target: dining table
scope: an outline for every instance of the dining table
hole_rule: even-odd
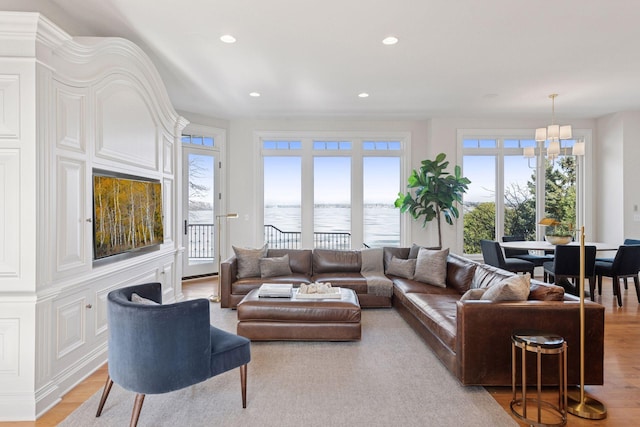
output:
[[[533,250],[538,251],[555,251],[555,246],[546,241],[510,241],[508,242],[500,242],[501,247],[507,249]],[[619,245],[616,245],[604,242],[585,242],[585,246],[595,246],[597,252],[606,251],[617,251]],[[574,246],[579,246],[580,242],[574,241],[565,245]]]

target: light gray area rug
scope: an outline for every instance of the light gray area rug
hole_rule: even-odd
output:
[[[252,359],[248,369],[247,409],[242,409],[239,370],[233,370],[186,389],[161,395],[147,395],[142,409],[139,426],[301,426],[518,426],[515,422],[482,387],[463,387],[432,353],[429,348],[393,309],[369,309],[362,312],[363,341],[350,343],[312,342],[275,342],[251,343]],[[101,417],[94,418],[101,392],[97,393],[62,422],[61,426],[128,426],[135,394],[114,385]],[[212,309],[212,324],[235,333],[236,311],[216,308]]]

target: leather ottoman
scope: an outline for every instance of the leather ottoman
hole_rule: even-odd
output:
[[[352,289],[341,288],[341,299],[298,299],[295,295],[291,298],[259,298],[259,289],[255,289],[248,293],[237,305],[238,322],[237,327],[237,334],[255,341],[288,340],[323,341],[352,341],[361,339],[361,311],[357,296]]]

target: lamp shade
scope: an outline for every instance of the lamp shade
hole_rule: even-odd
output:
[[[559,133],[559,138],[563,140],[566,139],[571,139],[572,137],[572,129],[571,125],[562,125],[564,126],[560,126]]]
[[[544,128],[537,128],[535,134],[535,140],[539,142],[542,142],[546,140],[547,138],[547,129],[543,127]]]
[[[557,140],[554,140],[550,141],[549,146],[547,150],[548,155],[551,156],[557,156],[560,152],[560,142]]]
[[[585,155],[585,142],[583,141],[577,141],[574,145],[572,149],[572,154],[575,156],[581,156]]]
[[[523,156],[526,158],[531,158],[535,157],[535,148],[533,147],[524,147],[523,152]]]
[[[560,126],[558,125],[549,125],[547,128],[547,138],[550,139],[556,138],[556,139],[560,137]]]

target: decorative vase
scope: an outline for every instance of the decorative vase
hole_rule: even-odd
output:
[[[549,243],[553,245],[564,245],[569,243],[573,240],[571,236],[563,236],[549,235],[545,235],[545,240]]]

